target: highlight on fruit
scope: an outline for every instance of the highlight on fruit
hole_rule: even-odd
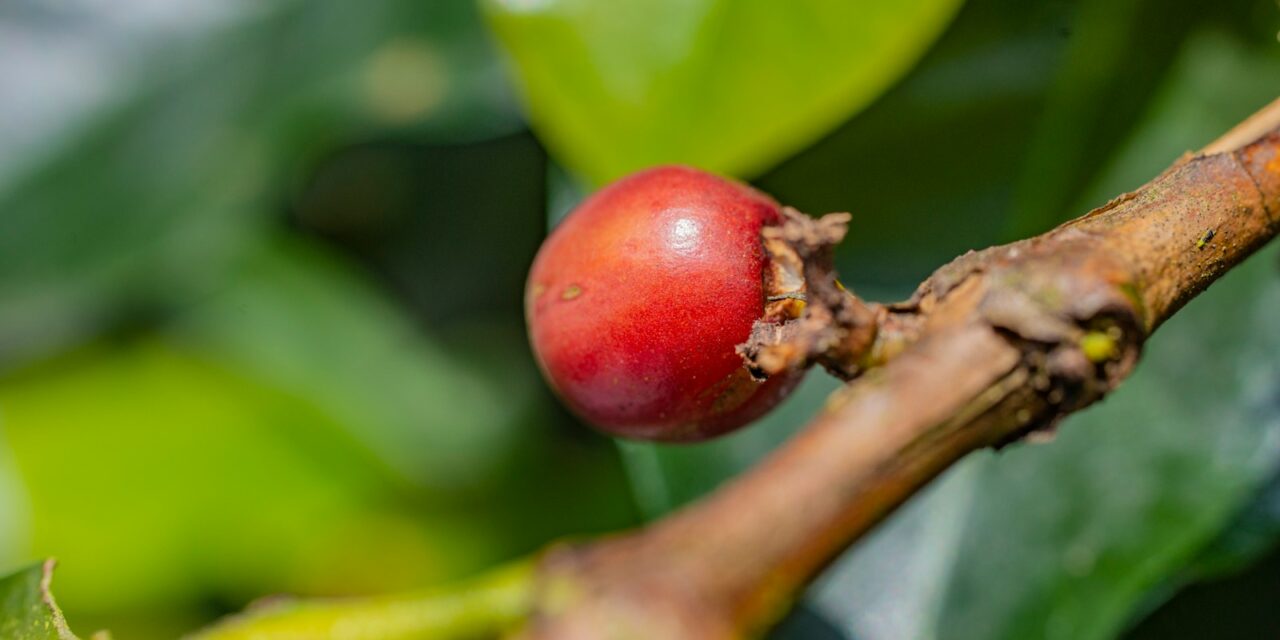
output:
[[[778,404],[805,375],[802,369],[766,375],[748,366],[738,351],[758,322],[781,324],[795,317],[802,304],[776,305],[770,301],[802,299],[803,282],[797,272],[783,278],[762,238],[763,229],[783,223],[781,208],[771,197],[741,183],[688,167],[666,166],[641,171],[607,186],[588,198],[553,230],[537,254],[526,284],[525,308],[530,340],[537,360],[550,385],[576,414],[604,431],[628,438],[665,441],[696,441],[727,433],[756,419]]]

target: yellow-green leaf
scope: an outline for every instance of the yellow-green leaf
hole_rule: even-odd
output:
[[[960,0],[788,0],[484,0],[489,22],[515,63],[532,124],[559,159],[578,174],[598,182],[656,163],[681,162],[736,175],[753,174],[805,146],[869,103],[907,71],[950,20]]]

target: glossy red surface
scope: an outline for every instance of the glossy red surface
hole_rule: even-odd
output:
[[[552,386],[575,412],[606,431],[628,437],[671,441],[704,439],[743,425],[768,410],[790,390],[802,375],[775,376],[762,384],[751,379],[735,350],[764,311],[765,298],[762,281],[766,257],[759,237],[763,225],[780,222],[779,206],[771,198],[744,185],[687,167],[659,167],[635,174],[603,188],[570,214],[547,238],[533,264],[526,289],[526,314],[535,355]]]

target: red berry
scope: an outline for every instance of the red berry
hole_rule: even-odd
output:
[[[569,215],[548,237],[535,259],[526,288],[526,314],[535,355],[551,384],[575,412],[606,431],[626,437],[671,441],[699,440],[728,432],[758,417],[778,403],[802,377],[802,372],[778,374],[763,382],[753,378],[734,348],[745,340],[766,309],[765,274],[770,261],[761,241],[761,228],[782,223],[779,207],[770,197],[739,183],[686,167],[660,167],[634,174],[600,190]]]

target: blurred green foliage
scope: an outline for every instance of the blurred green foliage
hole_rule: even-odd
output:
[[[109,91],[87,96],[4,164],[0,184],[0,372],[0,558],[6,563],[57,554],[65,564],[59,587],[74,618],[130,638],[171,638],[267,593],[346,594],[415,587],[466,574],[534,549],[556,535],[613,529],[633,522],[632,505],[614,455],[603,439],[563,428],[563,414],[543,389],[524,345],[519,315],[522,275],[542,233],[543,153],[522,129],[508,86],[470,2],[414,3],[276,2],[267,4],[145,9],[116,20],[84,8],[22,5],[0,11],[4,26],[25,38],[7,46],[51,47],[43,73],[89,84],[79,65],[89,56],[114,69]],[[0,99],[18,114],[0,131],[22,142],[21,116],[40,127],[42,114]],[[496,256],[469,250],[505,228]],[[495,162],[525,176],[513,178],[491,170]]]
[[[845,280],[869,298],[895,298],[952,255],[1042,229],[1137,185],[1280,93],[1280,9],[1270,0],[1220,2],[939,0],[778,3],[554,0],[314,1],[57,4],[20,0],[0,10],[0,290],[0,570],[58,555],[60,596],[76,629],[113,628],[122,639],[173,638],[266,593],[367,594],[432,585],[528,552],[554,537],[615,529],[670,511],[751,465],[801,426],[836,382],[816,371],[777,413],[723,440],[683,448],[623,443],[620,452],[565,413],[545,389],[524,343],[520,304],[524,273],[548,225],[584,194],[580,187],[655,162],[687,162],[752,178],[782,201],[811,212],[851,209],[854,229],[838,258]],[[1254,259],[1161,329],[1136,377],[1104,404],[1067,422],[1055,444],[1016,447],[965,461],[839,561],[776,638],[1115,638],[1185,583],[1247,567],[1273,547],[1280,521],[1275,499],[1280,455],[1280,344],[1271,329],[1280,301],[1275,250]],[[523,92],[532,134],[512,87]]]
[[[0,351],[7,361],[31,356],[99,330],[104,324],[128,322],[129,309],[191,301],[218,287],[243,251],[261,241],[280,198],[317,157],[357,139],[395,133],[420,140],[468,140],[513,130],[519,125],[469,3],[382,2],[359,6],[342,2],[280,1],[258,5],[205,6],[187,19],[162,10],[147,23],[148,10],[138,8],[140,25],[44,5],[18,6],[15,27],[32,26],[29,47],[62,47],[71,82],[93,80],[77,66],[102,55],[116,68],[105,94],[80,109],[89,112],[39,140],[57,150],[32,149],[33,163],[11,169],[9,179],[0,181],[0,207],[5,213],[6,232],[0,236]],[[77,36],[97,45],[78,52]]]
[[[915,61],[955,12],[959,0],[793,0],[784,6],[770,0],[614,0],[606,3],[571,0],[485,0],[484,4],[496,32],[512,56],[525,95],[529,116],[550,149],[570,168],[598,184],[652,164],[678,162],[738,175],[759,173],[789,153],[794,153],[870,102]]]

